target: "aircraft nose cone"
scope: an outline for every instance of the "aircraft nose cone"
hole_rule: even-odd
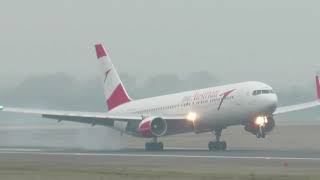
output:
[[[273,95],[269,95],[267,98],[266,103],[267,112],[273,113],[276,109],[278,104],[278,98],[276,94],[271,94]]]

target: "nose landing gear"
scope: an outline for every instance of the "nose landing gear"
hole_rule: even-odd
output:
[[[257,138],[265,138],[266,136],[265,128],[263,127],[259,127],[259,129],[256,135]]]
[[[222,133],[222,129],[216,129],[218,130],[214,130],[215,138],[216,138],[215,141],[211,141],[208,143],[208,147],[209,151],[225,151],[227,147],[227,145],[225,141],[220,141],[221,133]]]

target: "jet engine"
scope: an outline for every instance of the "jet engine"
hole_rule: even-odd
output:
[[[275,122],[273,118],[271,117],[263,116],[259,116],[257,117],[245,126],[245,130],[255,135],[256,135],[257,138],[265,138],[266,134],[267,134],[273,130],[275,126]]]
[[[167,131],[167,122],[163,119],[159,117],[148,117],[144,119],[143,119],[140,123],[138,127],[138,131],[140,132],[143,137],[159,137],[164,135]]]

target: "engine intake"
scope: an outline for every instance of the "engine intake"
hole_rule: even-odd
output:
[[[140,132],[142,136],[147,137],[159,137],[164,135],[167,131],[167,122],[163,119],[159,117],[148,117],[144,119],[140,122],[140,123],[138,127],[138,131]]]

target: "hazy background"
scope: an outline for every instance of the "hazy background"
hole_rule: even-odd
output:
[[[138,98],[167,93],[247,80],[258,80],[271,84],[279,94],[282,104],[303,100],[309,100],[314,98],[313,84],[315,71],[319,69],[320,51],[320,1],[271,0],[267,1],[207,0],[192,1],[180,0],[107,0],[99,1],[59,0],[53,1],[35,0],[25,1],[9,0],[0,2],[0,72],[1,102],[12,105],[43,106],[73,109],[104,110],[102,88],[97,80],[98,72],[93,45],[99,41],[106,45],[117,68],[131,96]]]
[[[94,111],[105,111],[105,107],[102,87],[98,77],[99,74],[93,45],[98,42],[104,43],[132,98],[139,98],[241,81],[256,80],[265,82],[273,86],[279,96],[281,105],[313,100],[315,96],[314,75],[319,68],[320,53],[320,1],[274,0],[263,1],[257,0],[189,0],[109,0],[93,1],[71,0],[31,0],[27,1],[9,0],[1,0],[0,5],[0,104],[13,106]],[[55,121],[38,119],[33,116],[1,114],[1,123],[21,123],[25,125],[38,125],[42,123],[48,124]],[[278,120],[315,123],[319,121],[318,112],[313,110],[277,117]]]

